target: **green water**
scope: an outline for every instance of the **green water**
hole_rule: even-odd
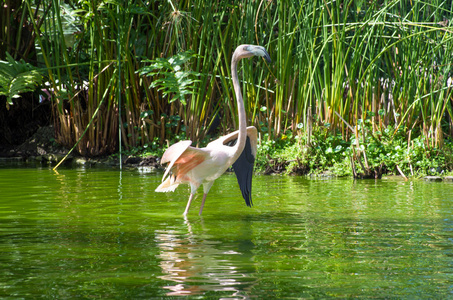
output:
[[[59,299],[89,298],[118,299],[175,299],[187,294],[195,298],[230,299],[371,298],[424,299],[428,298],[453,299],[453,183],[413,181],[405,182],[400,179],[367,180],[337,179],[326,180],[276,176],[255,176],[253,189],[254,208],[245,207],[233,175],[225,175],[216,181],[209,195],[201,218],[197,216],[201,195],[197,197],[187,219],[182,216],[188,196],[188,188],[181,185],[175,193],[154,193],[162,175],[145,170],[91,169],[60,169],[57,174],[47,167],[33,167],[0,165],[0,299],[54,298]]]

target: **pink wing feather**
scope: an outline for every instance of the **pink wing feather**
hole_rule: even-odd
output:
[[[204,161],[208,154],[202,150],[194,147],[190,147],[191,141],[187,140],[185,141],[181,141],[173,145],[167,149],[163,156],[161,160],[161,164],[168,162],[170,162],[165,171],[162,181],[167,177],[171,170],[174,176],[175,176],[175,180],[182,180],[185,175],[191,170],[197,166]]]
[[[166,169],[166,170],[162,179],[163,182],[176,161],[192,143],[192,141],[188,140],[184,140],[186,141],[181,141],[175,144],[174,144],[167,149],[162,157],[161,162],[161,164],[166,164],[164,163],[170,162]]]

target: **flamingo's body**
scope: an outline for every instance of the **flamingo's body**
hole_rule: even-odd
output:
[[[196,148],[190,146],[192,142],[188,140],[178,142],[167,149],[161,160],[161,164],[169,163],[164,174],[161,184],[156,188],[156,192],[168,192],[173,191],[177,188],[179,184],[185,183],[189,184],[191,188],[191,192],[184,215],[187,214],[192,200],[196,191],[200,185],[203,185],[204,194],[199,213],[201,215],[207,194],[216,179],[221,176],[232,164],[236,174],[241,190],[247,205],[251,207],[251,178],[253,170],[254,159],[256,155],[257,145],[257,130],[254,126],[246,127],[246,118],[242,95],[240,90],[237,72],[237,64],[239,60],[246,57],[261,56],[270,62],[270,56],[262,46],[242,45],[235,50],[232,60],[232,78],[237,100],[239,117],[239,130],[222,137],[210,143],[204,148]]]

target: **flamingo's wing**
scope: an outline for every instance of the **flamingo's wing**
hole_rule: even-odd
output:
[[[220,143],[223,145],[227,145],[231,146],[235,145],[238,137],[239,132],[238,130],[231,133],[221,137],[214,141],[209,144]],[[247,127],[247,136],[250,138],[251,148],[253,156],[256,156],[257,146],[257,131],[256,127],[252,126],[248,126],[250,127]]]
[[[185,140],[174,144],[167,149],[163,155],[161,159],[161,164],[164,164],[168,162],[175,161],[192,143],[193,142],[189,140]]]
[[[188,140],[184,140],[186,141],[181,141],[175,144],[174,144],[167,149],[163,155],[161,160],[161,164],[169,163],[163,176],[162,181],[164,181],[173,166],[178,159],[189,147],[192,143],[192,141]]]
[[[241,190],[242,194],[247,206],[251,207],[253,205],[251,196],[252,182],[253,168],[255,160],[257,149],[257,131],[255,127],[252,126],[247,128],[247,137],[246,144],[243,151],[237,160],[233,164],[233,168],[237,178],[239,186]],[[236,145],[237,139],[237,131],[235,136],[231,136],[224,141],[227,145],[232,146]]]
[[[164,181],[167,176],[171,171],[174,176],[173,180],[184,176],[191,170],[204,161],[209,154],[205,150],[193,147],[189,147],[192,142],[189,140],[181,141],[173,145],[167,149],[163,156],[161,160],[161,164],[169,162],[163,177],[162,181]]]

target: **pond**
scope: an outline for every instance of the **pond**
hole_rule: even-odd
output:
[[[155,193],[154,189],[160,182],[162,173],[146,169],[60,168],[57,173],[46,166],[13,165],[2,163],[0,169],[0,299],[52,298],[62,299],[75,298],[136,299],[148,298],[172,299],[187,295],[191,298],[232,299],[377,298],[421,299],[432,298],[453,298],[453,183],[443,182],[406,181],[391,177],[380,180],[327,179],[283,176],[254,176],[253,208],[246,207],[233,174],[225,174],[215,182],[208,196],[202,217],[197,216],[201,198],[201,189],[186,219],[182,216],[189,194],[189,187],[181,186],[173,193]]]

